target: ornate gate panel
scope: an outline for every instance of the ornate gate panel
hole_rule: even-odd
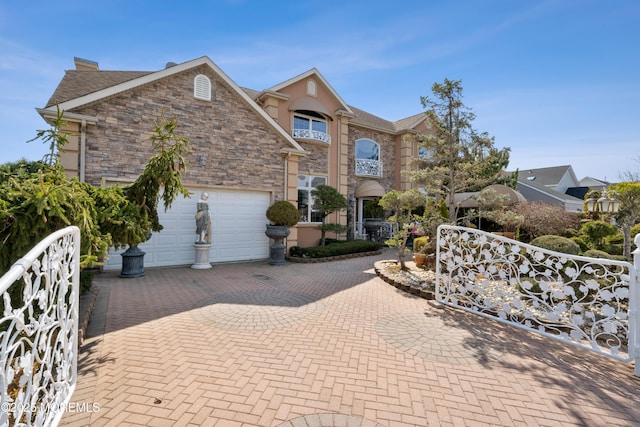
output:
[[[638,281],[636,268],[628,262],[582,257],[554,252],[482,231],[463,227],[441,226],[438,230],[436,286],[436,299],[440,302],[491,318],[624,361],[629,361],[640,356],[638,349]],[[636,362],[636,375],[640,374]]]
[[[50,235],[14,264],[0,280],[0,397],[0,426],[17,425],[57,425],[61,418],[75,388],[77,375],[80,233],[78,227],[68,227]]]

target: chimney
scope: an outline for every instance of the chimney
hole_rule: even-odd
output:
[[[98,62],[80,58],[78,57],[74,57],[74,63],[77,71],[97,71],[99,70],[98,66]]]

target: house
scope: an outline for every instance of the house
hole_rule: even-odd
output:
[[[574,173],[573,168],[568,165],[543,168],[518,170],[517,191],[524,196],[527,201],[540,201],[552,204],[563,206],[567,212],[579,212],[583,211],[583,202],[584,196],[589,188],[582,185]]]
[[[316,245],[321,235],[317,227],[320,217],[313,207],[311,191],[320,184],[328,184],[348,197],[350,208],[329,219],[348,226],[350,238],[360,233],[368,201],[377,199],[392,189],[406,190],[411,185],[399,171],[408,168],[410,159],[418,155],[418,144],[408,136],[427,131],[425,114],[420,114],[395,122],[389,121],[348,105],[315,68],[261,91],[241,88],[206,56],[179,64],[171,63],[159,71],[116,71],[100,70],[97,62],[75,58],[75,69],[67,71],[44,108],[37,110],[46,121],[55,116],[58,105],[69,126],[64,130],[73,133],[60,159],[67,173],[93,185],[129,184],[138,176],[153,153],[149,139],[154,121],[158,121],[163,113],[179,120],[177,133],[190,141],[189,166],[182,180],[194,196],[177,200],[167,212],[159,212],[164,230],[139,247],[146,252],[145,266],[189,265],[194,261],[195,221],[196,204],[200,193],[207,191],[213,229],[210,262],[242,261],[268,258],[268,239],[265,235],[266,209],[274,200],[289,200],[298,207],[302,219],[287,238],[287,247]],[[111,256],[104,268],[120,268],[120,256]]]

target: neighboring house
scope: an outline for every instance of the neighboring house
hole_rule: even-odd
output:
[[[585,177],[580,180],[580,186],[588,188],[590,190],[595,190],[602,191],[609,187],[612,183],[604,181],[591,177]]]
[[[388,121],[347,104],[315,68],[262,91],[241,88],[206,56],[179,64],[170,63],[160,71],[102,71],[96,62],[74,58],[76,69],[67,71],[44,108],[37,111],[48,121],[55,116],[58,103],[72,134],[60,159],[68,174],[94,185],[130,184],[141,172],[152,154],[150,139],[153,124],[163,114],[180,122],[176,133],[190,140],[189,166],[182,181],[193,193],[192,199],[178,199],[169,211],[160,210],[160,220],[165,229],[140,246],[146,253],[145,266],[188,265],[194,261],[196,203],[200,192],[208,192],[213,229],[210,256],[212,262],[242,261],[268,258],[268,239],[265,235],[266,209],[274,200],[289,200],[300,208],[301,220],[287,239],[288,247],[316,245],[321,234],[316,228],[321,219],[313,206],[311,191],[320,184],[330,185],[346,195],[350,203],[349,211],[330,216],[330,221],[348,225],[350,238],[360,231],[365,201],[379,198],[392,189],[408,189],[411,185],[399,171],[409,168],[409,160],[418,155],[418,143],[408,136],[427,131],[424,113],[395,122]],[[105,268],[119,268],[120,256],[111,256]]]
[[[581,212],[583,209],[583,200],[584,194],[588,191],[588,187],[582,186],[570,165],[533,169],[518,170],[518,175],[517,190],[528,201],[540,201],[552,204],[563,206],[566,211],[571,212]]]

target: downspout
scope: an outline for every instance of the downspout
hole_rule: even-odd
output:
[[[291,157],[291,152],[289,151],[288,150],[284,159],[284,200],[288,200],[288,162],[290,155]]]
[[[86,158],[85,160],[86,152],[86,129],[87,123],[85,119],[82,119],[81,124],[80,147],[80,155],[79,176],[79,180],[83,183],[85,180],[85,176]]]

